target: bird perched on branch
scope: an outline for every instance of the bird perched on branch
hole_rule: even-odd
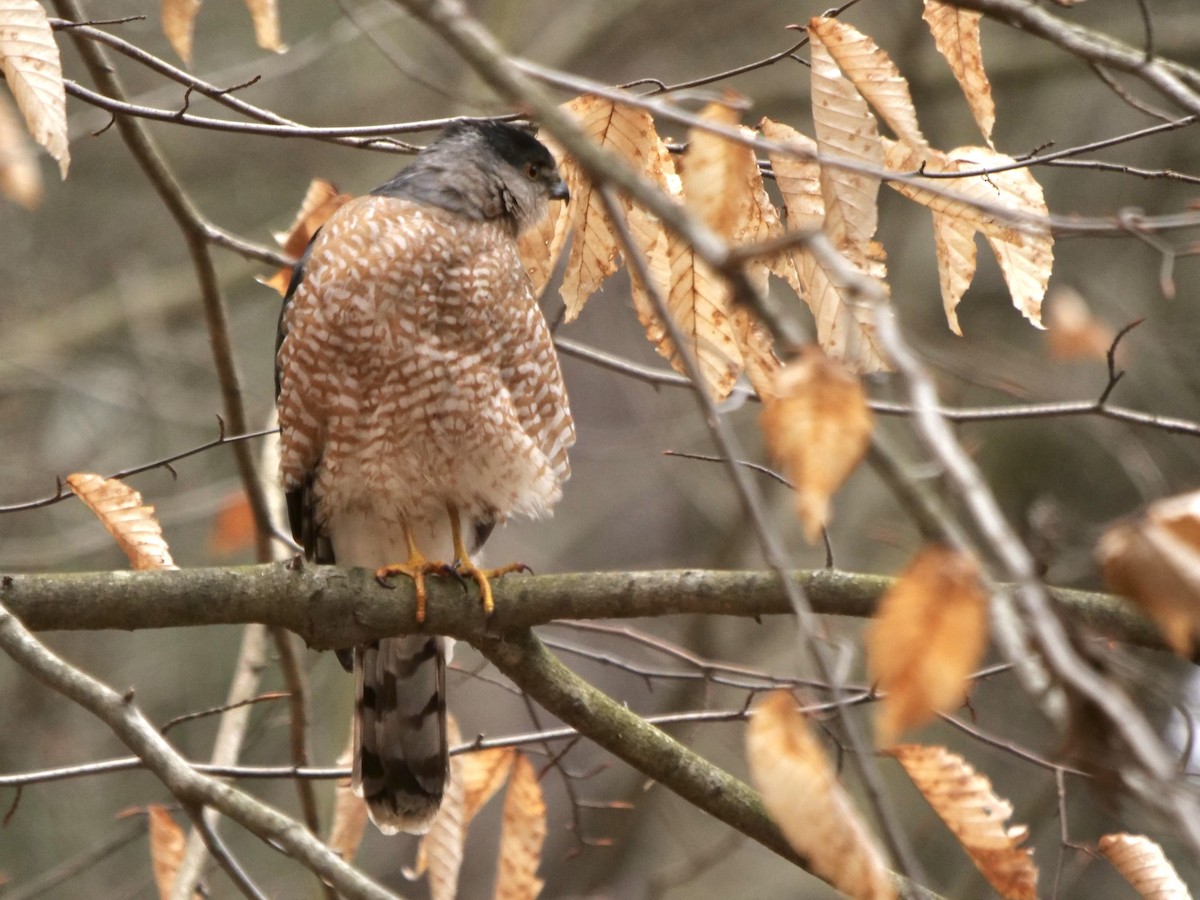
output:
[[[568,200],[567,189],[546,146],[518,127],[489,122],[462,122],[451,126],[391,181],[338,209],[323,226],[294,270],[280,320],[276,381],[282,448],[281,468],[292,531],[311,560],[374,568],[381,581],[404,574],[415,582],[418,623],[425,617],[425,575],[454,573],[477,584],[486,613],[492,609],[491,578],[522,566],[485,570],[470,559],[496,523],[513,514],[546,515],[559,498],[575,433],[558,362],[535,292],[518,256],[516,237],[542,217],[550,199]],[[372,819],[384,833],[427,831],[438,808],[448,774],[445,687],[446,638],[408,634],[353,648],[356,683],[354,789],[366,799]]]

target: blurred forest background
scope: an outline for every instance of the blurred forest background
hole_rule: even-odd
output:
[[[56,476],[78,471],[106,473],[200,445],[216,436],[221,402],[192,268],[180,233],[122,144],[106,113],[70,100],[72,168],[65,184],[52,177],[38,212],[0,204],[0,504],[53,494]],[[570,482],[552,523],[513,523],[491,539],[491,560],[522,559],[539,572],[670,568],[761,568],[763,564],[722,467],[663,455],[663,450],[713,452],[707,430],[688,391],[654,387],[574,358],[562,360],[579,434]],[[286,54],[258,50],[242,4],[208,3],[198,18],[192,71],[219,86],[262,78],[239,96],[308,125],[355,125],[507,112],[456,56],[391,2],[293,0],[280,6]],[[548,897],[835,897],[834,891],[582,742],[565,759],[581,798],[633,803],[632,809],[580,809],[583,835],[571,832],[571,806],[557,772],[545,777],[551,831],[542,868]],[[1200,486],[1197,440],[1088,416],[972,424],[959,430],[1014,523],[1031,539],[1053,585],[1099,587],[1092,549],[1103,525],[1152,499]],[[804,0],[698,4],[681,0],[475,0],[470,7],[514,54],[607,83],[690,80],[756,61],[796,42],[787,28],[827,9]],[[879,236],[888,253],[892,294],[903,329],[936,375],[943,402],[956,407],[1095,398],[1107,383],[1104,362],[1052,359],[1044,337],[1014,310],[993,258],[981,250],[979,275],[959,311],[964,337],[949,333],[940,299],[927,211],[884,191]],[[1176,260],[1174,300],[1162,295],[1159,252],[1132,237],[1060,238],[1047,314],[1053,316],[1054,290],[1074,289],[1114,329],[1145,319],[1123,342],[1114,403],[1200,422],[1200,323],[1194,259]],[[40,876],[95,850],[95,861],[41,895],[59,898],[148,898],[156,895],[139,819],[116,819],[125,807],[171,799],[150,774],[130,773],[28,787],[0,839],[0,895],[17,897]],[[409,157],[303,140],[239,135],[153,123],[148,125],[187,192],[212,222],[260,244],[288,226],[311,178],[326,177],[347,193],[363,193],[389,178]],[[996,148],[1013,155],[1086,143],[1153,124],[1074,58],[1025,34],[984,21],[984,55],[997,100]],[[117,689],[135,688],[139,705],[155,723],[222,703],[239,643],[238,628],[44,635],[51,647]],[[253,549],[216,525],[241,492],[230,448],[219,448],[131,480],[158,512],[177,564],[184,567],[253,562]],[[0,772],[16,772],[126,755],[109,730],[0,658]],[[916,0],[862,0],[844,16],[885,48],[910,82],[924,131],[939,148],[978,142],[978,133],[950,71],[935,51]],[[75,501],[0,517],[0,572],[122,569],[126,561],[91,514]],[[867,466],[838,494],[830,535],[837,567],[855,571],[895,574],[919,544],[914,526]],[[273,405],[272,361],[280,297],[254,280],[272,269],[215,248],[251,423],[264,428]],[[919,736],[963,751],[1030,826],[1046,894],[1062,847],[1053,774],[938,725]],[[1035,169],[1055,214],[1180,211],[1200,199],[1200,184],[1056,165]],[[792,672],[795,629],[712,616],[643,621],[637,626],[714,659]],[[549,724],[510,692],[476,676],[485,665],[465,647],[450,678],[450,703],[467,736],[513,734]],[[993,895],[895,765],[884,765],[934,887],[953,898]],[[727,86],[752,100],[748,123],[764,115],[810,131],[808,69],[790,58],[690,93],[697,107]],[[566,662],[637,711],[740,707],[746,694],[673,681],[649,681],[569,653]],[[623,272],[559,336],[662,369],[633,313]],[[330,655],[309,654],[313,762],[331,766],[346,740],[352,684]],[[1156,720],[1182,749],[1200,683],[1192,668],[1149,653],[1139,657]],[[981,683],[973,699],[979,725],[1051,757],[1058,748],[1022,711],[1026,701],[1008,675]],[[1195,129],[1180,129],[1088,157],[1200,177]],[[1158,53],[1200,68],[1200,14],[1193,0],[1148,0]],[[425,886],[403,882],[414,842],[370,832],[357,864],[407,896],[424,897]],[[314,879],[253,840],[236,847],[272,897],[312,896]],[[87,7],[93,17],[148,16],[112,30],[152,53],[177,62],[161,34],[156,3],[115,0]],[[742,723],[680,728],[673,733],[716,763],[745,778]],[[262,704],[254,710],[244,760],[278,764],[287,760],[288,722],[283,704]],[[1058,13],[1139,46],[1144,37],[1137,3],[1096,0]],[[495,802],[472,831],[461,896],[489,896],[499,809]],[[1085,843],[1116,827],[1116,813],[1072,779],[1067,796],[1071,839]],[[1113,896],[1114,873],[1081,852],[1066,850],[1059,897]],[[134,103],[169,108],[183,105],[183,89],[121,58],[117,63]],[[763,482],[795,566],[820,567],[825,552],[804,543],[786,489]],[[655,665],[664,661],[629,642],[554,625],[543,636]],[[1142,830],[1161,840],[1185,879],[1200,887],[1200,867],[1135,810],[1121,810],[1120,830]],[[192,759],[211,753],[214,718],[179,726],[171,738]],[[764,462],[753,404],[730,410],[749,457]],[[252,789],[287,811],[296,808],[291,784],[265,781]],[[68,77],[91,84],[67,38],[58,36]],[[855,641],[861,623],[834,619],[833,634]],[[227,114],[195,95],[190,112]],[[885,377],[871,382],[874,397],[892,399]],[[233,891],[220,874],[211,878],[215,897]],[[402,71],[363,30],[406,61]],[[545,309],[553,320],[562,305],[550,291]],[[683,139],[682,129],[659,122],[660,134]],[[282,688],[272,667],[262,688]]]

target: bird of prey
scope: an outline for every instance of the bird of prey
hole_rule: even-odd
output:
[[[477,584],[486,613],[493,607],[490,578],[521,566],[484,570],[471,557],[496,523],[511,515],[546,516],[560,497],[575,433],[559,363],[534,290],[518,255],[517,236],[544,216],[549,200],[568,200],[567,189],[547,148],[519,127],[494,122],[464,121],[452,125],[388,183],[338,209],[325,223],[294,270],[281,315],[276,361],[276,385],[282,449],[281,469],[292,531],[311,560],[372,568],[382,580],[403,574],[415,582],[418,623],[425,617],[427,573],[452,573]],[[438,808],[448,774],[445,691],[446,638],[413,633],[354,647],[351,660],[356,680],[354,789],[366,799],[372,820],[386,833],[427,831]]]

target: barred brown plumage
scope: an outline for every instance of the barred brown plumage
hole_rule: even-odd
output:
[[[379,575],[409,574],[417,584],[419,619],[424,615],[424,574],[450,568],[428,560],[446,558],[478,582],[486,610],[492,604],[488,576],[511,569],[482,571],[470,560],[460,526],[473,525],[478,535],[511,514],[544,516],[559,498],[575,433],[553,343],[516,250],[516,235],[539,219],[549,198],[566,199],[565,187],[546,148],[523,130],[494,123],[464,122],[450,128],[398,176],[371,194],[349,202],[330,217],[296,268],[281,317],[276,376],[284,479],[294,534],[315,561],[377,568]],[[444,674],[447,640],[414,634],[355,648],[356,706],[354,786],[367,800],[373,821],[385,832],[426,830],[436,812],[447,775]]]

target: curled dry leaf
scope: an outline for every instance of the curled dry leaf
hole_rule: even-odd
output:
[[[942,545],[932,545],[922,549],[884,596],[866,635],[866,647],[871,677],[886,694],[877,712],[877,743],[889,747],[904,730],[924,724],[937,712],[949,710],[963,701],[966,691],[966,679],[978,663],[986,647],[987,603],[977,563],[970,556]]]
[[[915,147],[927,147],[927,142],[920,130],[908,83],[886,53],[869,37],[839,18],[816,17],[812,19],[809,26],[810,34],[816,34],[832,58],[861,95],[871,104],[901,141]]]
[[[70,162],[67,130],[65,93],[59,52],[44,9],[38,0],[0,0],[0,67],[32,137],[58,161],[61,175],[65,180]]]
[[[815,347],[808,347],[777,373],[773,391],[764,400],[762,424],[767,445],[773,458],[781,465],[796,489],[796,504],[808,541],[816,542],[828,518],[830,498],[860,461],[869,443],[873,421],[860,380]]]
[[[518,239],[518,253],[534,287],[535,292],[540,293],[550,279],[553,272],[555,260],[551,253],[560,221],[564,222],[570,217],[564,214],[564,204],[555,202],[547,205],[547,211],[538,224],[524,231]],[[565,241],[565,229],[562,241]]]
[[[281,247],[285,255],[294,260],[299,260],[309,243],[326,220],[341,206],[351,199],[350,195],[340,193],[333,184],[322,179],[312,179],[293,222],[287,231],[274,233],[274,237]],[[258,278],[260,282],[273,288],[281,295],[285,295],[292,275],[292,267],[284,267],[268,278]]]
[[[1053,237],[1043,224],[1025,221],[1029,216],[1048,217],[1048,210],[1041,187],[1028,169],[1020,168],[953,180],[941,179],[939,184],[956,196],[946,196],[907,182],[889,181],[889,185],[908,198],[930,208],[935,217],[935,232],[939,239],[938,263],[944,303],[952,331],[962,334],[954,310],[974,275],[975,258],[973,246],[975,232],[982,232],[992,249],[1017,309],[1036,326],[1041,328],[1041,307],[1053,265]],[[922,167],[931,174],[996,169],[1014,164],[1014,159],[984,147],[961,147],[947,153],[931,149],[918,152],[900,142],[887,142],[886,163],[889,171],[910,174]]]
[[[924,0],[923,18],[928,25],[939,53],[946,59],[967,100],[970,110],[988,145],[992,147],[992,132],[995,120],[995,109],[990,82],[983,65],[980,35],[981,12],[956,7],[941,0]]]
[[[338,779],[335,788],[334,807],[328,846],[348,862],[353,860],[364,836],[368,817],[367,805],[364,799],[353,792],[350,777]],[[337,761],[338,767],[348,767],[352,766],[354,751],[353,732]]]
[[[185,847],[185,835],[166,808],[160,805],[149,805],[146,809],[149,821],[148,827],[150,851],[155,883],[161,900],[170,900]]]
[[[75,473],[67,477],[67,483],[100,520],[136,569],[176,569],[152,507],[143,505],[140,493],[120,481],[89,473]]]
[[[817,740],[812,736],[791,695],[783,690],[770,693],[756,708],[746,731],[746,752],[752,782],[761,794],[764,806],[793,848],[808,859],[814,872],[841,891],[858,900],[886,900],[897,896],[879,849],[832,770]]]
[[[1059,287],[1052,290],[1048,296],[1047,339],[1050,356],[1062,360],[1076,360],[1083,359],[1106,360],[1115,337],[1114,329],[1094,315],[1082,295],[1071,287]]]
[[[201,8],[202,0],[163,0],[161,10],[163,32],[172,48],[187,65],[191,63],[195,20]]]
[[[814,317],[818,343],[825,352],[857,373],[885,371],[890,368],[876,338],[872,310],[869,304],[851,302],[852,292],[838,273],[830,270],[805,247],[798,247],[787,256],[788,269],[775,272],[788,281],[808,305]],[[813,140],[787,125],[764,118],[759,125],[767,140],[790,147],[794,152],[768,151],[777,184],[783,196],[790,230],[821,229],[825,218],[825,205],[822,193],[821,166],[811,157],[818,152]],[[867,263],[869,271],[859,273],[876,281],[881,292],[886,293],[882,268]],[[869,244],[854,255],[868,258],[878,245]]]
[[[40,204],[42,196],[42,180],[34,152],[25,131],[8,99],[0,92],[0,194],[30,210],[37,208]]]
[[[528,758],[522,754],[517,756],[513,764],[503,811],[503,824],[499,852],[499,861],[494,896],[497,900],[533,900],[540,895],[544,883],[537,875],[546,834],[546,807],[537,775]]]
[[[1099,849],[1109,861],[1144,900],[1191,900],[1191,894],[1159,845],[1144,836],[1124,833],[1104,835],[1099,842]]]
[[[1110,588],[1133,601],[1155,622],[1169,645],[1182,656],[1189,657],[1200,634],[1200,492],[1192,492],[1152,503],[1142,518],[1110,528],[1099,541],[1098,553],[1105,578]]]
[[[1028,834],[1028,827],[1006,825],[1013,812],[1011,804],[994,793],[989,780],[977,772],[961,757],[939,746],[900,745],[889,751],[900,763],[923,796],[959,841],[977,867],[1000,896],[1008,900],[1037,900],[1037,869],[1032,860],[1032,850],[1020,846]]]

